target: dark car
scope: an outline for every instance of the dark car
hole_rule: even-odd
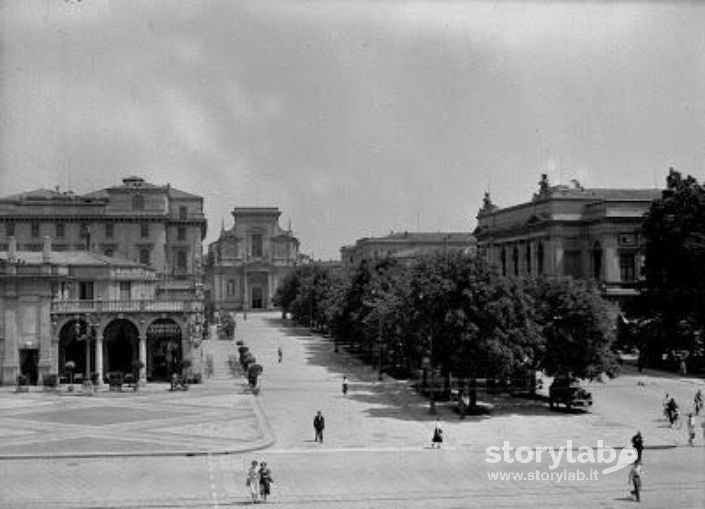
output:
[[[568,410],[574,407],[582,407],[586,408],[593,405],[591,393],[583,388],[580,384],[579,380],[566,378],[556,378],[551,385],[549,389],[549,404],[552,409],[559,404],[564,404]]]

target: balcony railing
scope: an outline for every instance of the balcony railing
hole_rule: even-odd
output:
[[[196,300],[153,300],[144,299],[140,300],[53,300],[51,304],[51,313],[87,313],[110,312],[197,312],[203,310],[203,302]]]

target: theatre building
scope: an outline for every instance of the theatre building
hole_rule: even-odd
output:
[[[644,259],[644,241],[640,232],[643,218],[654,200],[660,197],[661,189],[584,188],[574,180],[571,185],[550,185],[547,176],[543,174],[537,192],[530,201],[502,208],[493,204],[487,192],[477,218],[477,226],[474,233],[477,240],[478,252],[508,276],[529,276],[533,275],[564,276],[593,280],[599,284],[605,297],[618,299],[635,295]]]
[[[299,260],[299,240],[293,236],[291,228],[285,230],[279,226],[280,210],[275,207],[236,207],[232,212],[234,224],[230,230],[223,228],[218,239],[209,246],[207,268],[207,284],[211,305],[217,311],[262,310],[273,308],[272,298],[284,277],[295,267]]]

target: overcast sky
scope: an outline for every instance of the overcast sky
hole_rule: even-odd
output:
[[[217,237],[223,217],[230,228],[233,206],[279,206],[282,227],[291,223],[304,251],[318,258],[339,258],[339,248],[361,237],[400,231],[472,231],[485,189],[500,207],[529,200],[543,171],[556,183],[577,179],[586,187],[662,187],[669,165],[702,179],[705,166],[705,6],[683,2],[586,3],[341,1],[203,1],[10,0],[0,3],[0,195],[59,185],[81,193],[117,184],[123,176],[139,175],[156,184],[167,184],[203,196],[209,224],[208,243]]]

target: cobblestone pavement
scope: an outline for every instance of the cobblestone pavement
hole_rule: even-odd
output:
[[[150,384],[136,393],[99,392],[95,397],[37,392],[14,394],[9,387],[0,389],[0,507],[227,507],[247,504],[243,475],[251,459],[266,460],[274,470],[275,484],[272,505],[289,508],[442,508],[535,506],[540,507],[631,507],[624,470],[592,481],[564,481],[489,480],[491,472],[526,474],[537,469],[534,464],[488,465],[485,447],[509,441],[515,446],[565,446],[570,439],[575,446],[594,446],[598,439],[615,446],[625,445],[636,428],[642,428],[647,441],[644,507],[704,507],[705,447],[686,447],[684,430],[666,428],[660,415],[660,402],[666,391],[686,402],[700,380],[632,373],[593,388],[596,403],[591,412],[553,412],[537,402],[519,402],[496,409],[491,416],[472,416],[462,421],[448,408],[440,404],[438,417],[448,436],[443,451],[428,448],[435,417],[428,414],[428,404],[404,383],[386,379],[378,382],[376,373],[342,350],[336,354],[330,341],[292,326],[270,313],[239,317],[237,339],[243,339],[264,367],[260,395],[249,395],[240,377],[232,378],[226,359],[236,352],[234,342],[213,339],[203,342],[203,356],[215,360],[213,376],[186,392],[169,392],[166,384]],[[326,417],[325,443],[313,442],[312,417],[319,408]],[[343,397],[340,384],[344,374],[350,381],[350,393]],[[277,348],[283,349],[283,361],[278,363]],[[558,471],[575,466],[563,462]]]

